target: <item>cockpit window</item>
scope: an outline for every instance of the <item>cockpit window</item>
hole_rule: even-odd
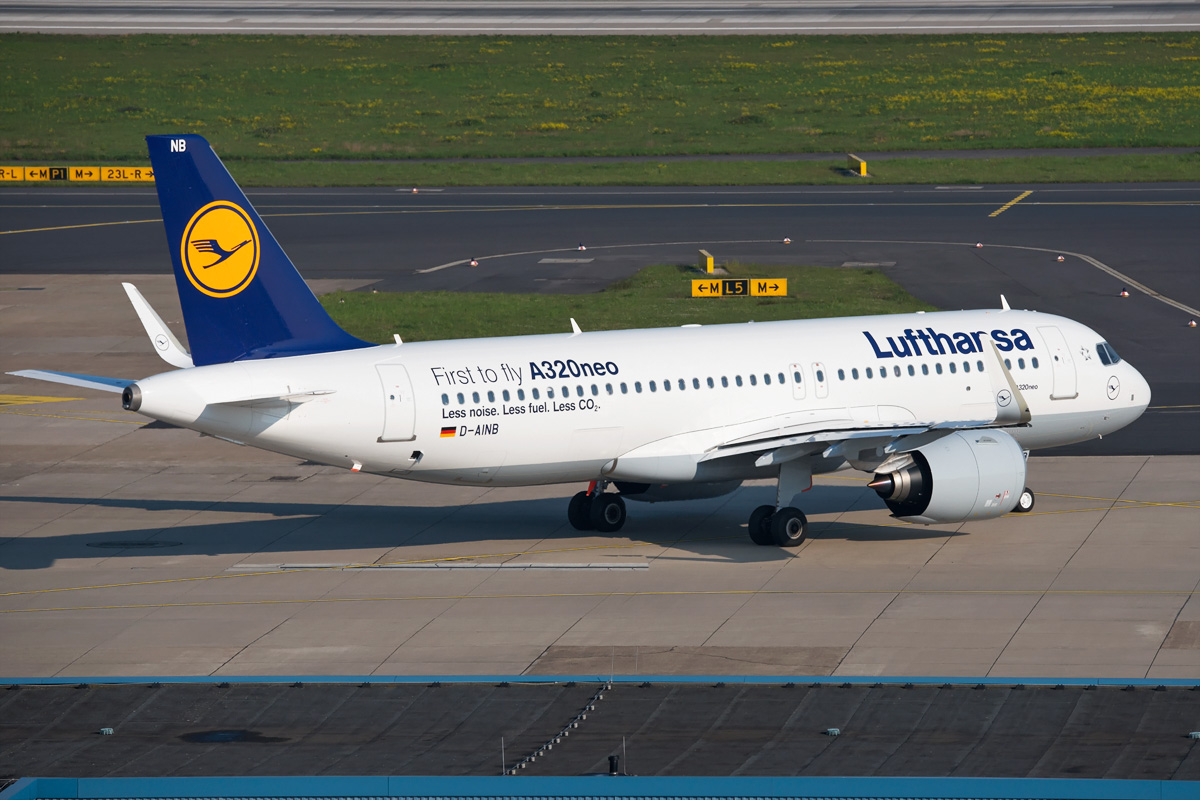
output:
[[[1112,346],[1103,342],[1097,344],[1096,349],[1101,362],[1106,365],[1112,365],[1120,363],[1121,359]]]

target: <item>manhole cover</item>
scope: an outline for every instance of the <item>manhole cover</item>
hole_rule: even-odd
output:
[[[90,547],[112,549],[135,549],[139,548],[143,549],[173,547],[178,546],[182,543],[168,541],[146,540],[135,540],[125,541],[117,540],[113,541],[96,542],[86,544]]]
[[[178,738],[193,743],[219,743],[234,742],[257,743],[275,743],[287,741],[284,737],[266,737],[255,731],[240,729],[226,729],[220,730],[201,731],[182,735]]]

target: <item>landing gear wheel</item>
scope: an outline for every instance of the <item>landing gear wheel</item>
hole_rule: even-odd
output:
[[[775,512],[770,521],[770,532],[774,544],[783,547],[795,547],[801,544],[807,535],[807,520],[802,511],[793,507],[784,507]]]
[[[1013,509],[1015,513],[1027,513],[1033,509],[1035,502],[1035,497],[1033,492],[1026,486],[1021,492],[1016,507]]]
[[[771,518],[775,511],[774,507],[770,505],[763,505],[756,508],[751,514],[748,527],[751,540],[757,545],[770,545],[774,544],[770,529]]]
[[[591,518],[592,499],[586,492],[580,491],[571,498],[568,508],[568,522],[577,530],[584,531],[593,529]]]
[[[600,493],[592,496],[590,503],[589,521],[594,529],[600,532],[614,532],[619,530],[626,521],[626,509],[624,501],[619,495],[610,493]]]

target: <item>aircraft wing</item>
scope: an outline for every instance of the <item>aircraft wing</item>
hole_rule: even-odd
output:
[[[898,408],[876,419],[854,418],[852,409],[803,410],[773,418],[686,433],[639,447],[618,457],[610,472],[617,479],[646,481],[683,482],[702,479],[705,463],[739,457],[753,457],[755,467],[765,467],[807,457],[844,458],[860,468],[895,454],[912,451],[959,430],[1009,427],[1026,424],[1031,418],[1028,404],[1018,389],[994,344],[989,340],[982,356],[992,393],[976,403],[960,407],[964,413],[956,419],[916,420],[907,410]]]

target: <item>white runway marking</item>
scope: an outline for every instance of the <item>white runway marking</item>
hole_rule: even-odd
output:
[[[989,244],[985,247],[1024,250],[1073,256],[1098,269],[1122,281],[1129,287],[1173,307],[1194,315],[1200,315],[1200,310],[1165,296],[1160,293],[1088,255],[1069,251],[1026,246]],[[977,245],[961,242],[879,240],[826,239],[815,239],[807,241],[829,243],[909,244],[958,246],[973,247]]]

